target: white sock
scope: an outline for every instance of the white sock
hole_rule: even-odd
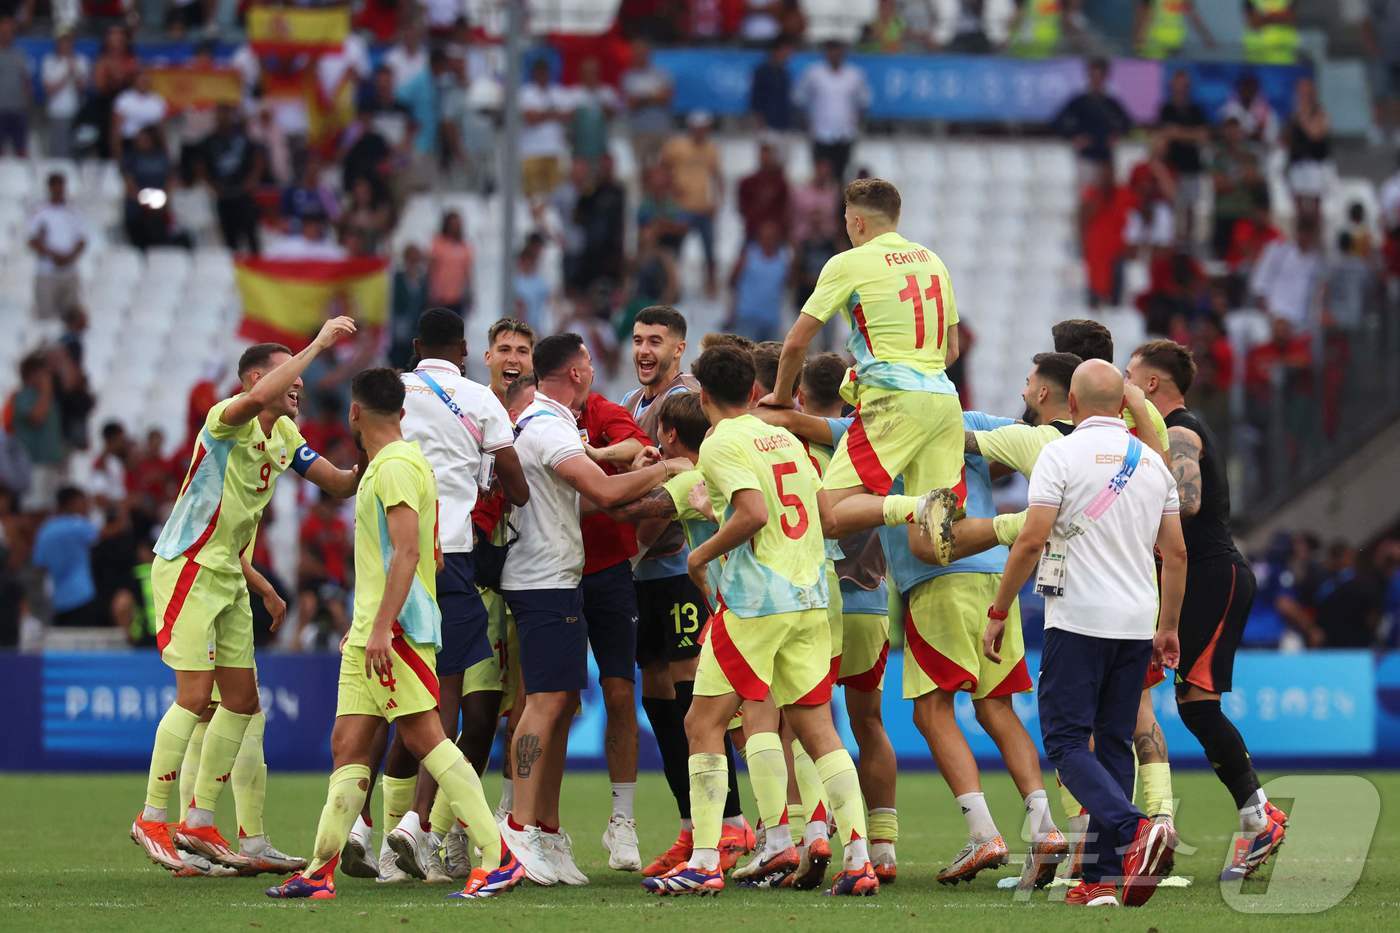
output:
[[[680,827],[682,831],[688,832],[693,831],[693,820],[689,818],[684,818],[680,820]]]
[[[695,848],[687,862],[691,868],[709,871],[717,870],[719,866],[719,853],[717,848]]]
[[[350,832],[350,836],[360,841],[367,852],[370,848],[370,843],[372,835],[372,829],[369,824],[365,822],[363,814],[357,816],[354,824]]]
[[[978,842],[988,841],[998,834],[985,800],[984,793],[976,792],[957,796],[956,801],[959,805],[967,823],[970,836]]]
[[[862,837],[858,837],[845,844],[843,866],[845,870],[859,870],[870,860],[866,840]]]
[[[817,838],[825,839],[829,839],[829,834],[828,827],[824,820],[809,821],[806,826],[803,837],[803,845],[811,845]]]
[[[254,836],[239,836],[239,851],[245,853],[259,851],[266,846],[266,836],[262,834]]]
[[[421,824],[419,816],[417,812],[413,810],[409,810],[400,820],[397,828],[406,831],[415,839],[422,834]]]
[[[870,843],[871,861],[876,864],[891,865],[896,864],[895,843],[882,841]]]
[[[1258,833],[1267,828],[1268,820],[1265,810],[1267,798],[1263,790],[1259,788],[1239,811],[1241,832]]]
[[[781,823],[775,826],[766,829],[763,856],[767,857],[775,855],[793,846],[790,823]]]
[[[1047,792],[1043,789],[1030,792],[1024,799],[1025,808],[1027,815],[1027,827],[1033,839],[1042,838],[1057,829],[1049,810]]]
[[[497,807],[501,812],[509,813],[513,807],[513,781],[508,779],[503,781],[500,802]]]
[[[634,800],[636,785],[635,781],[626,783],[611,783],[612,813],[621,815],[630,820],[634,817]]]
[[[157,822],[167,822],[167,809],[149,806],[145,806],[142,815],[142,819],[146,821]]]
[[[723,818],[723,824],[730,827],[742,829],[745,825],[745,818],[741,815]]]
[[[188,826],[193,827],[206,827],[214,825],[214,811],[191,806],[187,811],[185,821]]]

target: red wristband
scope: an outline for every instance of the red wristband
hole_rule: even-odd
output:
[[[1008,612],[998,612],[994,606],[989,606],[987,612],[987,617],[992,620],[1001,621],[1005,621],[1008,617]]]

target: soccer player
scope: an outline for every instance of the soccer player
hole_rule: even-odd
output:
[[[252,569],[247,557],[262,514],[272,496],[277,478],[289,467],[341,498],[354,494],[358,471],[337,469],[306,445],[293,420],[298,411],[302,371],[323,351],[356,330],[352,319],[339,317],[327,322],[307,348],[295,355],[279,344],[257,344],[243,353],[237,366],[243,392],[212,407],[196,440],[192,461],[176,502],[156,544],[151,578],[155,613],[162,621],[156,640],[163,661],[176,672],[176,700],[163,715],[154,740],[145,805],[132,824],[131,836],[157,864],[177,872],[183,867],[176,844],[238,870],[250,867],[252,857],[233,850],[214,825],[214,810],[250,725],[260,712],[253,662],[253,631],[249,590],[260,596],[279,625],[286,606],[263,577]],[[209,706],[216,683],[222,698],[206,729],[194,790],[194,803],[177,827],[166,824],[168,801],[195,727]]]
[[[842,395],[857,408],[853,425],[838,447],[822,483],[822,532],[831,539],[868,528],[918,522],[934,528],[950,520],[948,494],[924,495],[954,485],[962,464],[960,409],[956,389],[944,370],[959,357],[958,314],[949,274],[941,259],[928,248],[903,238],[896,230],[901,210],[900,194],[890,182],[875,178],[854,180],[845,191],[845,223],[853,248],[830,258],[784,343],[774,391],[759,404],[791,409],[799,372],[813,337],[840,310],[852,325],[847,347],[856,362]],[[889,487],[897,475],[905,475],[907,495],[889,497]]]
[[[523,877],[523,868],[502,843],[476,773],[444,732],[437,710],[439,694],[434,649],[442,645],[441,618],[436,591],[440,550],[437,488],[433,470],[416,443],[404,439],[399,422],[404,415],[405,387],[395,369],[362,370],[352,381],[349,427],[369,461],[356,496],[355,591],[351,630],[343,642],[335,721],[331,737],[334,768],[316,834],[312,861],[304,871],[265,892],[271,898],[335,898],[334,872],[354,819],[361,810],[369,785],[371,751],[384,721],[395,725],[409,752],[421,762],[447,796],[454,817],[462,822],[482,852],[482,865],[474,869],[458,897],[481,898],[508,891]]]
[[[695,699],[685,722],[691,749],[689,769],[695,827],[692,857],[662,876],[644,881],[647,890],[672,894],[707,894],[724,889],[719,850],[727,775],[723,738],[732,717],[744,701],[772,698],[814,760],[844,843],[844,870],[836,877],[831,894],[871,895],[880,887],[869,860],[864,806],[854,763],[841,744],[830,715],[830,628],[824,614],[827,600],[823,542],[816,500],[817,476],[799,441],[787,431],[767,425],[748,413],[753,375],[751,355],[723,345],[704,352],[693,367],[701,388],[701,403],[714,428],[701,447],[699,464],[715,514],[722,517],[718,533],[689,554],[688,569],[699,586],[711,560],[726,554],[720,581],[723,605],[710,623],[697,672]]]
[[[683,723],[691,701],[700,648],[699,635],[704,617],[704,597],[687,576],[684,534],[674,523],[652,543],[634,570],[639,614],[636,662],[642,671],[642,706],[655,736],[665,775],[680,815],[680,831],[672,846],[642,869],[649,878],[663,873],[686,858],[691,848],[691,815],[686,762],[689,752]],[[686,347],[687,321],[674,307],[654,304],[639,311],[633,326],[633,360],[639,385],[620,401],[652,441],[658,440],[659,403],[672,395],[699,390],[694,377],[680,369]],[[730,783],[733,791],[726,803],[726,815],[741,815],[736,776]],[[727,850],[745,847],[747,841],[726,827],[724,845]]]
[[[439,712],[446,735],[457,738],[460,716],[474,732],[497,724],[499,705],[480,698],[463,699],[464,671],[494,654],[488,631],[489,617],[476,587],[471,516],[480,489],[490,488],[495,477],[511,505],[528,502],[529,491],[513,445],[513,426],[505,410],[489,389],[462,376],[467,348],[462,317],[446,308],[433,308],[422,313],[413,347],[418,362],[413,372],[403,374],[405,401],[401,429],[406,440],[416,443],[433,469],[437,484],[443,566],[437,575],[437,599],[442,618],[442,646],[435,658],[440,689]],[[417,878],[443,882],[451,880],[438,853],[450,828],[456,830],[445,794],[439,794],[433,777],[420,766],[412,804],[395,827],[385,827],[387,845],[396,852],[398,868]],[[403,731],[396,733],[394,745],[403,745]]]
[[[662,461],[633,472],[609,476],[586,454],[572,409],[586,398],[593,381],[593,364],[580,336],[568,333],[542,339],[533,350],[533,367],[538,386],[517,420],[516,448],[530,486],[530,501],[515,512],[512,520],[519,536],[509,551],[502,577],[502,593],[516,620],[526,703],[512,742],[514,801],[501,832],[524,864],[528,878],[540,884],[586,884],[588,879],[574,863],[570,839],[560,829],[559,803],[569,728],[587,679],[587,622],[582,610],[581,575],[584,559],[579,513],[580,494],[599,507],[608,508],[638,496],[691,465],[685,461]]]
[[[1240,828],[1229,865],[1220,880],[1239,881],[1256,872],[1284,841],[1288,815],[1267,800],[1240,732],[1221,710],[1221,695],[1231,689],[1234,657],[1257,589],[1254,574],[1235,546],[1229,523],[1230,503],[1226,465],[1211,431],[1183,402],[1197,372],[1191,350],[1173,341],[1156,339],[1134,350],[1126,375],[1164,415],[1170,442],[1170,467],[1177,484],[1188,564],[1179,631],[1181,658],[1174,678],[1180,718],[1200,743],[1218,778],[1232,794],[1239,812]]]

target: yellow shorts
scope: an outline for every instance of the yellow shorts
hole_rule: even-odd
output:
[[[903,474],[906,495],[920,495],[934,488],[957,486],[964,461],[964,433],[960,403],[956,396],[916,391],[863,389],[852,425],[842,438],[823,477],[822,487],[831,491],[862,486],[876,495],[888,495],[894,478]]]
[[[521,163],[521,191],[528,198],[546,195],[558,187],[562,176],[559,159],[554,156],[536,156],[523,159]]]
[[[733,692],[745,700],[761,701],[770,695],[778,707],[790,705],[818,706],[831,700],[831,653],[829,625],[823,608],[742,619],[724,607],[712,620],[705,633],[694,685],[695,696],[720,696]]]
[[[488,635],[492,649],[492,655],[468,668],[463,677],[463,697],[472,693],[498,691],[502,693],[499,715],[504,716],[512,709],[520,677],[518,639],[514,621],[504,599],[494,590],[478,588],[488,616]]]
[[[171,560],[156,557],[153,564],[151,578],[155,616],[161,620],[156,643],[164,663],[174,670],[207,671],[219,667],[253,668],[253,625],[248,588],[243,574],[207,569],[186,556]]]
[[[435,669],[435,652],[433,646],[419,646],[396,634],[392,639],[392,666],[387,676],[372,672],[366,677],[365,649],[360,646],[346,646],[343,651],[339,674],[336,716],[365,715],[381,717],[391,722],[400,717],[435,709],[438,705],[439,689]]]
[[[914,699],[938,689],[970,692],[975,700],[1029,691],[1033,687],[1026,667],[1018,602],[1012,603],[1006,625],[999,664],[989,661],[983,653],[982,639],[987,621],[986,611],[995,598],[1001,575],[980,573],[948,573],[917,584],[907,596],[903,680],[904,698]]]
[[[889,615],[872,613],[845,613],[843,617],[843,645],[837,684],[865,692],[882,691],[889,648]]]
[[[839,674],[844,644],[844,619],[839,581],[833,562],[828,559],[826,566],[829,600],[826,612],[830,642],[830,662],[829,680],[834,685]]]

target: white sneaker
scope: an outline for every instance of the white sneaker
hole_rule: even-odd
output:
[[[430,884],[450,883],[455,879],[446,871],[441,852],[442,845],[439,835],[431,832],[426,834],[428,841],[427,850],[419,850],[419,858],[423,865],[425,872],[425,881]]]
[[[620,871],[639,871],[642,866],[635,821],[615,812],[611,817],[602,839],[602,845],[609,854],[608,868]]]
[[[510,851],[519,859],[525,870],[526,877],[534,883],[544,886],[554,885],[561,880],[556,871],[551,853],[545,840],[545,836],[537,826],[526,827],[523,831],[512,830],[507,820],[500,823],[500,833]]]
[[[398,868],[415,878],[422,880],[427,878],[426,854],[432,845],[429,835],[416,826],[409,826],[402,822],[385,837],[385,843],[397,856]]]
[[[265,835],[240,838],[240,853],[250,859],[250,866],[241,870],[242,874],[248,875],[262,873],[289,873],[302,871],[308,864],[306,859],[285,854],[273,847]]]
[[[464,879],[469,877],[472,866],[471,847],[466,833],[459,825],[446,835],[444,842],[444,866],[447,874],[453,879]]]
[[[589,884],[589,879],[576,865],[572,851],[572,840],[568,833],[561,829],[556,833],[547,834],[542,833],[546,847],[550,854],[556,875],[560,881],[567,885],[579,886]]]
[[[376,882],[385,884],[400,883],[406,883],[412,881],[412,876],[400,868],[397,861],[398,857],[396,853],[385,847],[380,853],[379,862],[379,869]]]
[[[341,853],[339,866],[348,876],[362,878],[379,878],[379,870],[376,860],[370,854],[372,850],[371,828],[358,817]]]

